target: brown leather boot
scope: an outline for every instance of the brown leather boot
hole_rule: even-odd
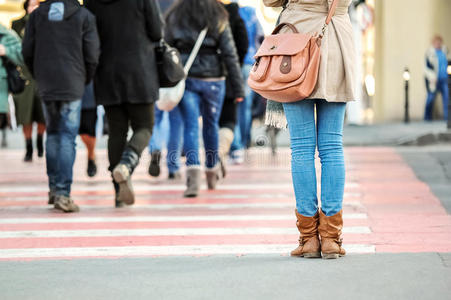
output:
[[[346,251],[342,247],[342,239],[341,237],[343,225],[342,210],[336,214],[328,217],[320,210],[319,215],[319,225],[318,230],[321,237],[321,250],[323,258],[328,259],[335,259],[346,254]]]
[[[297,218],[296,224],[299,231],[300,232],[299,245],[296,249],[291,252],[291,256],[298,256],[308,258],[321,258],[321,247],[320,242],[318,236],[318,231],[319,217],[318,213],[312,217],[305,217],[298,213],[297,209],[295,209],[295,213]]]

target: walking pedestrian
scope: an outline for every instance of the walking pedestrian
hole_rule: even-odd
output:
[[[86,86],[85,91],[82,98],[82,106],[79,133],[80,136],[87,149],[87,156],[88,160],[87,169],[87,173],[88,177],[94,177],[97,173],[97,167],[95,159],[96,157],[95,153],[96,141],[97,106],[94,95],[93,83],[91,82]]]
[[[9,103],[8,101],[9,93],[7,77],[7,71],[4,64],[5,61],[8,60],[19,66],[23,65],[23,58],[21,52],[21,45],[20,40],[16,33],[8,29],[0,24],[0,129],[2,132],[2,140],[1,144],[2,148],[7,147],[7,137],[6,131],[9,124]]]
[[[168,43],[180,51],[185,63],[200,33],[204,28],[208,28],[207,35],[203,42],[200,50],[188,75],[185,93],[179,105],[184,125],[184,148],[186,156],[187,174],[187,188],[184,194],[185,197],[194,197],[198,195],[200,184],[199,136],[199,116],[202,115],[203,125],[203,138],[206,157],[206,176],[208,188],[214,189],[220,176],[220,166],[218,152],[218,141],[219,119],[225,95],[225,78],[226,70],[230,78],[233,91],[233,97],[239,102],[244,95],[243,81],[239,66],[238,56],[225,9],[217,0],[181,0],[176,3],[168,13],[165,35]]]
[[[21,75],[27,82],[24,90],[22,93],[14,95],[14,102],[16,115],[17,125],[22,125],[22,128],[25,139],[26,147],[26,153],[24,159],[25,162],[31,162],[33,158],[33,144],[32,140],[33,130],[33,124],[37,123],[37,132],[36,145],[38,157],[43,157],[44,153],[44,140],[43,136],[45,132],[45,120],[41,102],[39,97],[36,83],[26,66],[23,65]],[[25,15],[21,18],[12,22],[12,28],[23,40],[27,21],[28,23],[29,16],[39,5],[39,0],[26,0],[24,4]]]
[[[246,6],[241,6],[239,12],[245,23],[246,30],[248,35],[248,50],[244,59],[244,63],[242,66],[242,73],[245,81],[245,96],[243,101],[236,106],[238,106],[237,121],[234,138],[231,148],[231,158],[234,163],[239,164],[244,163],[245,150],[250,146],[251,140],[252,114],[252,105],[254,93],[247,84],[249,73],[255,61],[254,56],[264,36],[262,27],[257,17],[256,11],[254,7]]]
[[[219,130],[219,155],[222,171],[222,177],[226,177],[226,156],[229,154],[234,137],[234,133],[237,122],[237,105],[241,105],[235,101],[233,88],[229,75],[226,80],[226,92],[223,106],[219,122],[220,129]],[[248,54],[248,37],[245,23],[240,14],[240,6],[236,3],[231,3],[230,0],[222,0],[223,4],[227,11],[229,16],[229,22],[236,47],[240,65],[242,68],[247,52]]]
[[[183,126],[179,108],[177,107],[166,113],[162,111],[155,105],[155,115],[154,113],[155,123],[153,129],[153,134],[149,144],[149,151],[151,155],[151,160],[148,171],[149,175],[157,178],[160,174],[161,170],[160,165],[163,147],[166,146],[167,150],[166,161],[169,174],[168,175],[168,180],[176,180],[181,179],[180,168],[180,162],[181,148],[183,144]],[[168,123],[165,123],[165,115],[167,117]]]
[[[94,87],[97,104],[104,106],[108,122],[109,134],[108,145],[109,169],[112,173],[114,186],[116,193],[115,203],[117,208],[126,204],[130,205],[134,203],[135,197],[131,183],[131,177],[138,163],[142,151],[146,148],[151,137],[154,111],[154,103],[158,98],[159,81],[153,43],[159,42],[162,37],[163,24],[158,3],[154,0],[86,0],[85,5],[96,17],[99,34],[102,45],[102,53],[94,82]],[[131,138],[127,142],[127,136],[130,124],[133,131]]]
[[[49,179],[49,204],[54,204],[54,208],[67,212],[78,212],[79,208],[70,197],[73,178],[73,166],[76,154],[76,145],[75,140],[78,133],[80,123],[81,101],[86,84],[92,80],[98,61],[100,48],[95,21],[95,17],[75,0],[48,0],[40,5],[29,17],[23,42],[23,55],[27,66],[37,83],[40,97],[43,102],[47,128],[46,153],[47,174]]]
[[[342,247],[343,214],[342,209],[345,181],[345,166],[342,139],[346,102],[356,100],[354,95],[355,53],[350,20],[348,14],[348,8],[352,0],[298,0],[288,1],[287,6],[280,16],[280,22],[293,24],[300,33],[321,32],[329,10],[334,3],[338,5],[330,25],[326,28],[321,47],[321,59],[317,84],[312,94],[305,100],[282,104],[268,101],[267,118],[274,124],[285,126],[287,120],[290,134],[292,154],[292,176],[296,199],[296,207],[297,227],[300,233],[299,247],[290,253],[294,256],[317,257],[334,258],[345,255],[345,251]],[[318,148],[321,165],[321,208],[318,207],[317,184],[315,165],[315,152]],[[286,2],[279,0],[263,0],[267,6],[282,6]],[[286,121],[282,119],[286,115]]]
[[[435,100],[438,93],[441,93],[443,105],[443,116],[446,121],[448,118],[449,86],[448,85],[448,74],[447,70],[448,66],[448,60],[449,50],[443,43],[443,38],[437,34],[432,40],[432,46],[427,50],[425,58],[425,76],[427,95],[424,119],[427,121],[432,121],[432,113]]]

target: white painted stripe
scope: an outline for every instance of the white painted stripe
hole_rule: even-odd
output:
[[[213,236],[224,235],[293,235],[298,234],[297,229],[293,227],[287,228],[276,228],[244,227],[242,228],[168,228],[146,229],[113,229],[91,230],[54,230],[32,231],[0,231],[0,238],[61,238],[84,237],[122,237],[155,236],[202,236],[209,235]],[[345,227],[343,230],[344,233],[362,234],[367,234],[371,233],[370,227]]]
[[[265,190],[287,189],[292,190],[294,186],[290,183],[292,182],[271,184],[260,182],[262,183],[248,184],[224,184],[218,185],[217,190],[219,191],[242,190],[258,191]],[[134,191],[184,191],[187,186],[179,184],[169,185],[153,185],[150,181],[148,185],[140,183],[133,184]],[[47,185],[10,185],[4,186],[0,185],[0,193],[15,192],[48,192],[48,188]],[[72,189],[74,191],[93,191],[100,192],[112,190],[112,185],[103,182],[99,183],[79,184],[73,184]],[[358,183],[348,183],[346,187],[357,187]],[[200,189],[207,189],[206,185],[202,185]]]
[[[71,223],[114,223],[137,222],[183,222],[206,221],[266,221],[289,220],[293,220],[295,215],[287,214],[285,215],[203,215],[181,216],[175,216],[171,215],[163,216],[142,216],[120,217],[80,217],[58,218],[8,218],[0,219],[0,224],[42,224]],[[362,213],[357,213],[355,214],[344,214],[343,219],[367,219],[367,215]]]
[[[203,255],[227,255],[250,254],[288,254],[296,245],[274,244],[268,244],[266,245],[204,245],[182,246],[147,246],[125,247],[100,247],[66,248],[47,248],[25,249],[4,249],[0,250],[0,259],[37,258],[101,257],[120,257],[153,256],[180,256]],[[369,245],[350,244],[342,246],[346,249],[348,254],[371,254],[375,253],[375,246]]]
[[[211,204],[158,204],[138,205],[134,205],[130,207],[124,208],[122,210],[132,209],[135,210],[143,209],[164,210],[184,209],[191,210],[200,209],[217,210],[240,209],[294,209],[294,202],[292,203],[251,203]],[[48,206],[39,206],[30,208],[25,206],[10,206],[6,207],[1,207],[0,211],[7,211],[11,210],[15,211],[48,210],[51,208]],[[93,210],[112,209],[114,205],[82,205],[80,209],[87,210]],[[344,207],[361,209],[364,206],[359,202],[343,202]]]

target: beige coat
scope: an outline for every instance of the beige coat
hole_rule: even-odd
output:
[[[330,102],[346,102],[356,100],[355,74],[356,58],[353,37],[353,32],[352,27],[348,13],[348,8],[353,0],[338,0],[339,2],[336,12],[328,28],[322,41],[321,50],[321,58],[318,81],[315,90],[309,98],[314,99],[324,99]],[[302,33],[319,33],[324,25],[327,15],[329,6],[332,4],[333,0],[290,0],[287,7],[281,15],[280,22],[292,23]],[[263,0],[266,6],[282,6],[284,1],[282,0]]]

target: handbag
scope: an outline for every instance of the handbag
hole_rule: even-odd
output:
[[[208,28],[204,28],[200,33],[196,42],[184,67],[184,77],[178,84],[173,87],[165,88],[160,88],[159,92],[160,96],[158,101],[156,102],[156,106],[163,111],[171,111],[180,102],[183,97],[185,90],[185,83],[187,75],[196,57],[207,34]]]
[[[159,44],[155,49],[157,62],[157,67],[160,87],[172,87],[176,86],[179,82],[185,78],[185,74],[183,66],[181,59],[180,54],[177,49],[170,46],[162,39]]]
[[[309,97],[316,86],[318,77],[320,61],[320,51],[321,41],[338,5],[338,0],[333,0],[332,4],[322,30],[320,34],[305,34],[299,33],[295,26],[289,23],[281,23],[276,27],[271,35],[266,37],[261,46],[254,57],[256,60],[253,67],[250,72],[248,80],[248,84],[255,92],[268,99],[283,103],[299,101]],[[284,27],[288,27],[293,32],[278,34]]]
[[[18,94],[23,92],[25,88],[26,82],[21,76],[21,75],[18,69],[18,66],[13,63],[10,59],[5,56],[2,56],[2,60],[4,68],[6,69],[7,75],[8,89],[10,93],[14,94]],[[0,39],[5,35],[1,34],[0,34]]]

